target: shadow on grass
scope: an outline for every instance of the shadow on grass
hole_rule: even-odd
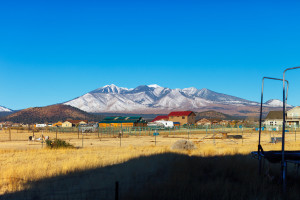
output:
[[[89,170],[74,172],[64,175],[28,183],[26,186],[28,190],[3,195],[0,199],[109,199],[115,199],[115,182],[119,181],[119,199],[217,199],[282,199],[281,192],[281,186],[279,182],[279,165],[270,165],[266,164],[264,170],[269,172],[262,178],[258,176],[257,161],[246,155],[203,157],[190,156],[172,153],[171,153],[150,156],[133,159],[124,163],[111,166],[101,167]],[[299,199],[299,179],[291,177],[295,174],[290,174],[288,185],[288,199]],[[294,172],[291,168],[289,172]]]

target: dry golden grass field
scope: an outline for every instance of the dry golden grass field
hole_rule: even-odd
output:
[[[193,131],[162,132],[156,138],[147,132],[130,135],[125,133],[121,139],[115,135],[106,135],[94,133],[80,134],[78,140],[78,133],[58,133],[57,138],[65,140],[78,148],[66,149],[50,149],[40,141],[27,141],[32,132],[12,130],[10,134],[8,130],[0,130],[0,194],[6,199],[114,199],[115,191],[115,182],[118,180],[120,189],[119,195],[121,199],[281,199],[278,165],[270,165],[266,163],[264,179],[257,176],[257,161],[249,156],[250,152],[257,150],[258,133],[249,129],[239,133],[229,131],[229,135],[243,134],[243,139],[224,139],[217,129],[210,133]],[[289,167],[289,199],[298,199],[299,181],[295,174],[294,166]],[[270,143],[270,136],[280,137],[281,133],[269,132],[263,132],[262,143],[264,150],[281,150],[281,143],[275,144]],[[171,146],[179,139],[188,139],[196,144],[196,149],[187,151],[171,150]],[[298,150],[300,146],[300,133],[287,133],[286,140],[286,150]],[[56,138],[56,132],[36,132],[34,137],[47,136],[51,139]]]

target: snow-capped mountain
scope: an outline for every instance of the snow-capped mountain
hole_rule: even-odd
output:
[[[283,102],[280,100],[276,99],[272,99],[264,103],[264,106],[275,107],[282,107],[283,106]],[[292,107],[292,106],[287,104],[286,107]]]
[[[5,107],[1,106],[0,107],[0,112],[11,112],[13,111]]]
[[[162,87],[156,84],[148,85],[142,85],[132,89],[124,88],[111,84],[97,89],[65,103],[64,104],[73,106],[88,112],[100,113],[165,113],[174,110],[192,110],[197,111],[205,109],[228,110],[230,109],[241,110],[241,113],[246,113],[250,110],[252,111],[260,105],[258,102],[251,101],[244,99],[212,91],[208,89],[198,89],[193,87],[182,89],[173,89]],[[279,107],[283,105],[279,100],[272,100],[265,103],[263,107]]]

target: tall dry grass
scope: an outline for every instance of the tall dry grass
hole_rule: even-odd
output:
[[[68,173],[73,172],[122,163],[134,158],[145,156],[167,153],[172,153],[183,154],[191,156],[200,156],[204,157],[213,156],[220,156],[242,154],[249,154],[251,151],[256,149],[256,144],[248,145],[228,145],[220,143],[215,145],[198,143],[196,145],[198,149],[187,151],[177,151],[172,150],[167,146],[146,146],[136,147],[132,146],[128,147],[101,147],[77,149],[58,149],[54,150],[50,149],[13,150],[0,150],[0,193],[22,190],[27,182],[33,181],[49,177],[68,174]],[[280,149],[280,144],[272,145],[273,148]]]
[[[114,199],[114,185],[115,181],[119,181],[120,185],[120,199],[170,199],[174,200],[179,199],[214,199],[218,200],[227,199],[282,199],[281,188],[279,182],[279,175],[276,176],[276,166],[272,166],[274,180],[268,177],[260,178],[258,175],[257,162],[246,155],[206,156],[208,157],[192,156],[175,153],[164,153],[160,154],[140,157],[119,164],[71,173],[54,178],[42,179],[32,183],[28,183],[28,190],[4,196],[4,198],[11,199],[99,199]],[[299,195],[299,187],[298,180],[289,176],[288,193],[288,199],[298,199]]]
[[[158,138],[158,141],[162,140],[166,141],[156,146],[144,142],[146,137],[142,138],[129,137],[127,140],[132,142],[123,147],[118,147],[118,141],[113,140],[110,146],[96,147],[88,147],[76,149],[55,149],[57,150],[45,149],[4,149],[0,150],[0,194],[28,189],[30,182],[39,180],[51,177],[55,177],[81,171],[115,165],[126,162],[132,159],[145,156],[158,155],[169,153],[175,153],[181,155],[187,155],[191,157],[231,156],[232,155],[247,155],[252,151],[257,150],[257,134],[246,134],[243,143],[239,140],[230,141],[230,140],[213,139],[199,140],[203,136],[191,135],[191,140],[195,142],[197,149],[188,151],[174,151],[170,150],[170,145],[177,138]],[[281,144],[269,144],[269,135],[263,135],[264,150],[281,150]],[[292,137],[286,142],[286,149],[294,150],[298,149],[300,142],[293,142]],[[236,163],[226,163],[226,170]],[[27,145],[26,136],[22,136],[24,139],[23,143]],[[74,140],[74,144],[81,143],[81,140]],[[185,168],[183,170],[188,170],[187,166],[183,166],[175,164]],[[70,137],[70,135],[64,135],[63,137]],[[76,139],[76,134],[71,136]],[[2,136],[1,137],[7,138],[7,135]],[[9,142],[2,142],[3,145]],[[52,132],[52,138],[55,137]],[[137,146],[130,144],[139,144]],[[223,165],[220,161],[219,165]],[[221,169],[218,173],[222,173]],[[192,177],[192,173],[188,176]],[[250,170],[254,169],[251,166]]]
[[[61,149],[53,150],[49,149],[31,150],[0,150],[0,172],[1,170],[0,179],[0,193],[15,191],[24,189],[25,183],[32,181],[55,176],[67,174],[73,172],[122,163],[128,161],[129,159],[136,158],[140,156],[145,156],[164,153],[168,151],[166,147],[153,147],[143,147],[135,148],[137,147],[117,148],[97,148],[75,149]]]

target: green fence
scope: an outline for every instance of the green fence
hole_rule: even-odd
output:
[[[211,125],[213,126],[176,126],[172,128],[152,127],[98,127],[94,129],[94,131],[88,133],[94,133],[113,137],[115,136],[119,136],[119,134],[125,135],[145,136],[153,135],[154,132],[158,132],[163,135],[189,134],[204,134],[221,132],[236,133],[238,134],[244,132],[253,132],[257,131],[258,127],[254,126],[242,126],[232,127],[216,125],[217,126]],[[63,127],[50,127],[45,130],[44,131],[56,132],[60,134],[65,133],[76,133],[83,132],[77,127],[73,127],[69,128]]]

